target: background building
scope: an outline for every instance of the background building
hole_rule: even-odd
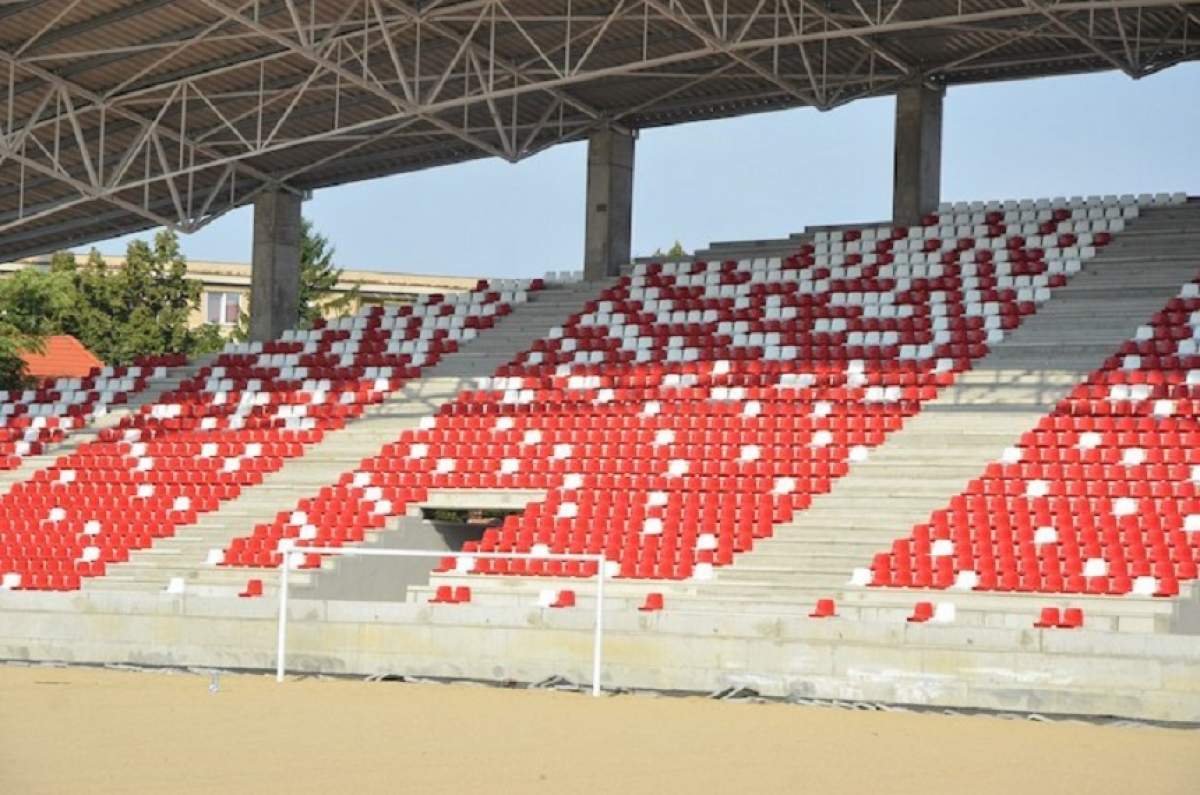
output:
[[[352,312],[365,304],[407,304],[426,294],[459,292],[473,288],[479,280],[475,277],[428,275],[345,269],[330,298],[336,298],[357,288],[359,299],[341,311]],[[201,282],[201,299],[199,308],[191,314],[192,327],[210,323],[231,328],[236,326],[240,313],[249,311],[251,268],[249,263],[203,261],[193,260],[187,262],[189,278]],[[0,277],[25,268],[48,269],[51,257],[44,255],[0,264]],[[104,256],[105,263],[111,267],[121,267],[125,258],[117,256]],[[81,264],[85,261],[86,255],[79,254],[76,260]]]

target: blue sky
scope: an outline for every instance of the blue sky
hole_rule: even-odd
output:
[[[812,224],[880,220],[891,212],[892,97],[857,102],[826,114],[802,109],[646,130],[637,143],[634,210],[634,252],[643,255],[680,240],[689,251],[713,240],[778,237]],[[943,200],[1035,197],[1098,193],[1178,191],[1200,194],[1200,63],[1190,63],[1136,82],[1116,73],[950,88],[945,101],[942,182]],[[498,276],[528,276],[581,267],[586,144],[565,144],[515,165],[491,159],[319,190],[304,212],[335,245],[341,267],[395,271]],[[183,241],[185,253],[192,259],[248,261],[251,237],[251,211],[242,208]],[[123,254],[128,237],[97,244],[103,253]]]

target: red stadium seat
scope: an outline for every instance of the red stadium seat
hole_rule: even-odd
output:
[[[1041,610],[1039,619],[1034,623],[1034,627],[1041,628],[1055,628],[1060,626],[1062,622],[1059,609],[1055,607],[1046,607]]]
[[[575,592],[571,590],[563,590],[558,592],[557,598],[550,605],[551,608],[563,608],[574,607],[576,604],[576,599]]]
[[[453,604],[457,602],[453,590],[452,586],[446,585],[441,585],[437,587],[434,597],[429,599],[429,603],[434,604]]]
[[[905,620],[910,623],[923,623],[927,622],[933,617],[934,613],[933,603],[926,601],[922,601],[915,604],[913,613]]]
[[[261,579],[250,579],[247,583],[246,588],[238,594],[241,597],[257,597],[263,595],[263,583]]]
[[[808,614],[810,618],[828,618],[837,616],[836,609],[835,600],[828,598],[822,598],[817,601],[814,611]]]
[[[664,603],[663,594],[658,592],[652,592],[646,594],[645,600],[638,610],[642,612],[650,612],[661,611],[664,607]]]

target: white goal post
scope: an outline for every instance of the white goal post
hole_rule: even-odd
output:
[[[601,678],[603,647],[603,606],[606,557],[599,554],[554,554],[467,552],[454,552],[443,550],[429,550],[347,547],[293,546],[283,551],[280,576],[276,677],[278,682],[284,682],[286,655],[287,611],[289,591],[289,561],[298,563],[307,555],[327,555],[397,557],[454,558],[557,561],[576,561],[596,563],[595,611],[591,691],[593,696],[601,696]]]

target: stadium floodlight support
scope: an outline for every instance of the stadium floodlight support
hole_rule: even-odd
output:
[[[281,549],[279,606],[278,621],[276,678],[281,684],[285,679],[289,586],[288,574],[294,563],[298,565],[306,555],[335,555],[357,557],[399,557],[440,559],[445,558],[480,560],[522,560],[591,562],[597,565],[593,641],[591,694],[595,697],[602,695],[601,678],[603,663],[603,606],[607,559],[600,554],[451,552],[443,550],[391,549],[386,548],[297,546],[293,543]]]

